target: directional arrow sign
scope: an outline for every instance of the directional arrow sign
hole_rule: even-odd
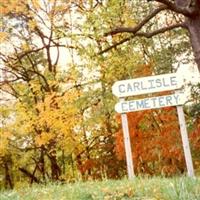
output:
[[[118,97],[124,97],[137,95],[142,94],[152,93],[156,92],[172,90],[181,88],[183,84],[183,80],[181,76],[180,75],[179,77],[177,73],[173,73],[169,74],[160,75],[145,77],[133,79],[118,81],[113,84],[112,89],[113,94],[117,96]]]
[[[119,113],[125,113],[130,112],[143,110],[152,109],[158,108],[171,106],[182,105],[185,103],[186,99],[185,100],[185,95],[181,93],[177,93],[177,94],[163,96],[159,96],[155,97],[147,98],[136,100],[126,101],[122,101],[116,104],[115,106],[115,110]]]

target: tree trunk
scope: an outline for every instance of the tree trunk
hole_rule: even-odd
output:
[[[61,174],[61,170],[57,162],[56,153],[54,149],[53,151],[50,152],[52,153],[47,154],[48,157],[51,163],[51,176],[52,180],[56,181],[60,179],[59,178]]]
[[[199,72],[200,74],[200,12],[199,10],[199,14],[194,17],[188,18],[187,20],[187,24],[190,36],[190,39],[193,50],[195,61],[196,61]]]
[[[13,189],[13,185],[11,177],[9,171],[9,167],[7,162],[4,163],[5,171],[5,188],[8,189]]]
[[[42,145],[41,149],[41,153],[39,163],[39,168],[43,178],[43,181],[45,181],[45,168],[44,153],[44,146]]]

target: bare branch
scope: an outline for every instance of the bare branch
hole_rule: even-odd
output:
[[[19,99],[20,95],[18,92],[17,94],[17,92],[11,85],[7,83],[7,84],[11,90],[10,92],[9,90],[2,88],[4,87],[0,87],[0,91],[2,91],[16,98],[17,99]]]
[[[178,23],[180,24],[176,24],[169,26],[158,29],[152,32],[137,32],[133,34],[135,35],[131,35],[131,36],[124,39],[119,42],[114,44],[107,48],[99,52],[98,55],[100,55],[107,52],[112,49],[115,48],[120,45],[126,42],[131,40],[132,39],[137,36],[140,37],[144,37],[149,38],[154,36],[176,28],[187,28],[186,24],[184,23]]]
[[[56,45],[45,45],[41,47],[36,49],[32,49],[21,52],[23,53],[18,53],[19,55],[17,56],[21,59],[29,54],[34,53],[36,53],[42,50],[43,50],[48,47],[50,48],[53,47],[57,47],[55,48],[59,47],[72,48],[76,49],[75,48],[74,46],[70,46],[59,44],[55,42],[53,43]],[[15,61],[15,58],[11,58],[14,59]]]
[[[110,32],[104,34],[104,36],[113,35],[124,32],[136,33],[138,31],[148,22],[160,12],[163,10],[167,9],[167,6],[165,5],[161,5],[163,6],[160,6],[148,15],[137,25],[133,27],[119,27],[115,29],[110,31]]]
[[[48,83],[47,80],[44,75],[41,74],[36,66],[36,63],[33,63],[33,62],[30,56],[28,54],[27,56],[29,61],[31,65],[33,70],[28,70],[28,71],[38,75],[39,76],[38,78],[39,78],[39,80],[41,85],[45,88],[46,91],[50,91],[50,88]],[[42,77],[43,82],[44,80],[45,86],[41,83],[41,82],[39,77]]]
[[[3,67],[1,69],[0,67],[0,71],[2,71],[2,72],[7,74],[8,72],[9,74],[10,75],[14,76],[18,79],[21,79],[21,77],[20,77],[13,71],[6,69],[8,68]]]
[[[150,38],[154,36],[165,32],[176,28],[181,28],[179,27],[185,28],[187,27],[185,23],[179,23],[181,24],[176,24],[169,26],[158,29],[152,32],[139,32],[134,35],[136,36]]]
[[[131,39],[135,37],[134,35],[131,36],[124,39],[119,42],[115,43],[114,44],[99,52],[98,55],[100,55],[107,52],[112,49],[126,42],[131,40]]]

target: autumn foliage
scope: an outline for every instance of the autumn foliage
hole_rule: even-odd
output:
[[[139,112],[132,113],[128,114],[129,127],[131,139],[133,157],[134,167],[137,174],[145,173],[151,175],[156,174],[171,175],[178,173],[183,173],[185,166],[184,158],[181,139],[176,111],[175,107],[170,107],[168,108],[164,108],[160,110],[155,110]],[[119,159],[125,159],[122,131],[121,129],[116,135],[116,151]]]
[[[73,0],[69,1],[51,0],[0,0],[0,9],[2,17],[0,36],[1,47],[0,58],[0,116],[0,187],[13,188],[35,183],[45,184],[50,181],[68,181],[109,178],[116,179],[127,175],[120,115],[116,115],[114,107],[118,100],[112,93],[112,86],[115,81],[159,74],[170,73],[174,64],[183,52],[189,52],[188,44],[184,39],[186,34],[182,32],[174,32],[170,35],[163,35],[154,40],[147,40],[143,38],[132,38],[128,34],[105,35],[112,27],[121,26],[137,25],[142,15],[153,9],[147,5],[138,10],[139,0],[131,1],[95,1]],[[169,175],[185,173],[185,165],[177,116],[175,107],[131,113],[128,114],[134,165],[137,174],[161,175]],[[196,123],[191,123],[190,136],[195,162],[195,167],[199,168],[199,132],[199,116],[188,116],[188,120]],[[158,19],[151,21],[147,30],[159,25]],[[167,15],[162,20],[169,22],[179,20]],[[173,51],[171,43],[176,44],[179,50]],[[184,45],[176,43],[180,40],[184,40]]]

